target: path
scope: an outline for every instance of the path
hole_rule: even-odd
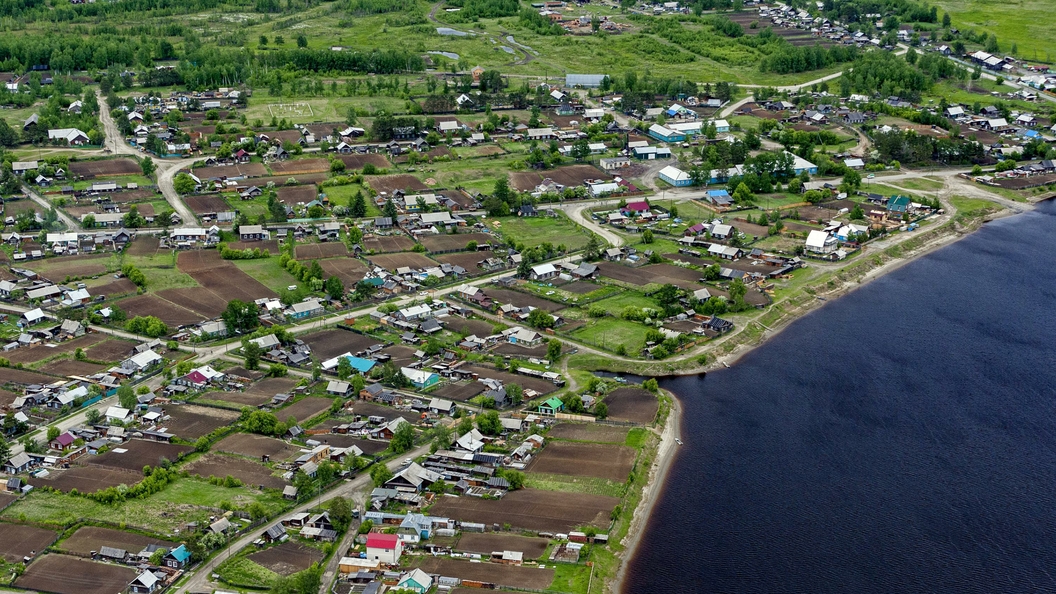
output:
[[[26,195],[46,212],[55,207],[28,186],[24,185],[22,187]],[[80,228],[80,224],[67,215],[63,209],[55,208],[59,220],[65,224],[69,230],[74,231]]]

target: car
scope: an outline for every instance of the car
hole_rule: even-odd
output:
[[[412,459],[408,458],[406,459],[404,459],[403,464],[405,465],[409,465],[412,463]]]
[[[289,285],[287,288],[288,291],[296,291],[297,289],[297,285]]]
[[[867,179],[871,179],[875,178],[875,175],[871,173],[867,175]]]

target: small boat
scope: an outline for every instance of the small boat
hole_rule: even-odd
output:
[[[722,361],[723,365],[727,368],[730,368],[730,366],[726,361]]]
[[[680,446],[684,445],[680,438],[675,438],[676,443]]]

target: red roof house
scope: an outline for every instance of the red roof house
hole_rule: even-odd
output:
[[[58,436],[53,440],[51,441],[49,445],[53,450],[64,451],[73,445],[75,438],[70,433],[66,432]]]
[[[625,215],[635,214],[649,212],[650,208],[649,204],[645,201],[630,202],[620,210]]]
[[[402,543],[396,534],[371,533],[367,535],[366,550],[366,556],[368,560],[377,561],[382,564],[389,565],[397,565],[402,551]]]

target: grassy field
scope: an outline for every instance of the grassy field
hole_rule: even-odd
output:
[[[180,271],[176,267],[176,251],[162,251],[153,256],[133,256],[126,253],[123,257],[123,264],[131,263],[141,270],[147,278],[147,287],[152,292],[175,288],[194,288],[200,285],[189,275]]]
[[[216,572],[224,582],[236,586],[258,588],[269,588],[280,575],[252,561],[244,556],[239,556],[224,562],[217,567]]]
[[[104,505],[85,498],[36,490],[3,511],[2,518],[66,526],[85,519],[91,519],[133,526],[162,534],[169,534],[191,521],[203,521],[216,514],[217,506],[226,501],[236,508],[244,508],[254,502],[260,502],[274,515],[287,506],[280,494],[257,492],[248,488],[230,489],[213,485],[196,479],[184,478],[170,485],[162,491],[145,499],[131,500],[115,505]]]
[[[231,260],[233,264],[272,290],[278,293],[292,285],[301,285],[300,281],[294,277],[279,265],[279,256],[271,256],[273,257],[250,260]]]
[[[603,299],[590,304],[602,307],[611,313],[618,315],[625,307],[648,308],[658,309],[658,305],[653,300],[638,292],[630,291],[624,291],[620,295]]]
[[[913,190],[934,192],[940,190],[944,187],[944,183],[924,178],[914,178],[912,179],[904,179],[894,183],[899,186],[908,189]]]
[[[585,326],[572,332],[572,337],[585,343],[594,345],[607,350],[614,351],[620,344],[624,346],[628,355],[634,355],[640,352],[645,343],[646,327],[641,324],[609,317],[589,321]]]
[[[555,246],[563,244],[571,250],[577,250],[583,248],[589,240],[589,236],[585,230],[568,219],[562,213],[557,220],[545,217],[523,218],[505,218],[500,221],[491,220],[487,221],[488,225],[506,237],[511,237],[519,243],[523,243],[525,247],[532,247],[548,242]]]
[[[997,211],[999,208],[995,203],[981,199],[975,199],[958,196],[950,197],[950,202],[957,210],[959,215],[971,216],[975,216]]]
[[[1056,41],[1052,34],[1052,2],[1045,0],[940,0],[934,4],[950,13],[954,26],[962,30],[973,29],[981,30],[997,35],[1001,52],[1009,53],[1013,42],[1017,43],[1019,57],[1031,60],[1042,60],[1050,62],[1056,57]]]

